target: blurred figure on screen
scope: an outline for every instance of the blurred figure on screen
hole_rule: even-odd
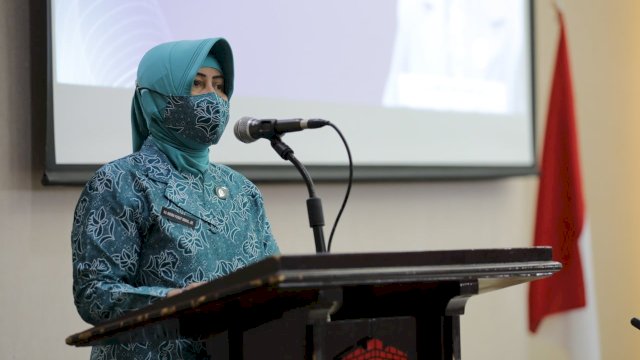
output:
[[[518,81],[526,70],[525,60],[522,56],[526,38],[521,22],[526,20],[526,2],[510,0],[397,0],[397,27],[391,65],[382,101],[385,106],[423,109],[506,114],[524,112],[524,104],[518,102],[522,97]]]
[[[234,69],[231,48],[224,38],[163,43],[149,50],[139,64],[131,117],[134,153],[101,167],[84,188],[76,207],[72,232],[73,290],[76,307],[84,320],[92,324],[98,324],[225,275],[279,251],[264,210],[262,197],[256,186],[241,174],[225,166],[209,162],[209,148],[218,142],[227,124],[229,115],[229,100],[233,92]],[[209,359],[205,347],[200,341],[178,340],[93,347],[91,359]]]

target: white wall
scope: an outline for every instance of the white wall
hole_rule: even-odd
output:
[[[640,245],[637,221],[640,172],[637,157],[640,153],[639,124],[640,107],[635,99],[639,93],[640,27],[637,21],[640,10],[637,0],[564,1],[574,73],[587,201],[593,232],[595,265],[604,359],[633,359],[640,351],[640,333],[628,325],[629,317],[640,314],[639,272],[635,267]],[[67,347],[63,341],[67,335],[88,328],[75,313],[71,293],[71,266],[69,236],[72,214],[80,187],[43,187],[38,183],[42,172],[41,154],[33,150],[42,148],[42,119],[31,119],[29,51],[28,1],[6,0],[0,2],[0,124],[0,201],[0,359],[87,359],[89,350]],[[480,182],[357,183],[335,240],[334,251],[379,251],[530,246],[537,177],[526,177]],[[463,353],[466,359],[565,359],[558,349],[528,336],[526,321],[526,285],[472,298],[462,319]],[[305,187],[298,185],[261,185],[275,233],[285,254],[313,252],[312,233],[306,224]],[[544,119],[553,59],[555,54],[557,27],[550,1],[536,0],[539,119]],[[318,194],[323,198],[327,222],[331,223],[345,188],[337,184],[318,184]]]

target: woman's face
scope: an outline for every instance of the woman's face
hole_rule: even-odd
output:
[[[198,71],[193,81],[191,89],[191,95],[200,95],[214,92],[227,101],[228,97],[224,92],[224,78],[222,74],[219,70],[209,67],[201,67]]]

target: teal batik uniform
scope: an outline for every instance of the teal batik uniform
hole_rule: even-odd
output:
[[[278,252],[264,209],[262,197],[256,186],[239,173],[225,166],[208,162],[204,168],[192,151],[184,151],[173,143],[169,134],[162,140],[156,138],[148,111],[136,109],[136,102],[149,101],[141,98],[137,91],[133,106],[134,146],[137,132],[142,145],[133,154],[105,165],[90,180],[81,195],[76,208],[72,232],[73,288],[75,303],[82,319],[94,325],[148,305],[166,296],[170,289],[184,287],[191,283],[213,280]],[[209,358],[202,343],[182,339],[167,341],[93,347],[91,359],[194,359]],[[194,51],[182,51],[189,57],[206,55],[213,46],[197,47],[200,43],[192,41]],[[146,128],[140,129],[137,114],[147,117]],[[197,69],[204,60],[188,65]],[[176,152],[164,151],[170,145]],[[181,67],[172,70],[186,72]],[[157,98],[150,100],[162,104]]]

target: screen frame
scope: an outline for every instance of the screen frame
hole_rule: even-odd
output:
[[[530,98],[531,110],[532,164],[523,166],[471,166],[447,165],[441,166],[423,165],[419,166],[393,165],[354,165],[354,181],[419,181],[442,180],[467,180],[486,179],[533,175],[538,174],[538,159],[536,141],[536,127],[535,34],[533,0],[527,0],[529,24],[529,35],[530,67],[529,72],[531,87]],[[46,68],[46,117],[45,164],[42,183],[46,185],[84,185],[102,164],[86,164],[78,165],[60,164],[56,163],[54,124],[52,42],[52,0],[47,0],[39,5],[32,5],[32,12],[40,13],[45,9],[46,17],[44,28],[34,27],[32,30],[44,32],[46,55],[43,63],[33,58],[33,73],[41,73],[34,67]],[[250,179],[257,182],[281,182],[302,181],[301,177],[294,167],[283,160],[282,165],[262,164],[238,165],[226,164],[242,173]],[[345,165],[312,165],[307,168],[314,181],[343,181],[348,177],[347,158],[345,151]]]

